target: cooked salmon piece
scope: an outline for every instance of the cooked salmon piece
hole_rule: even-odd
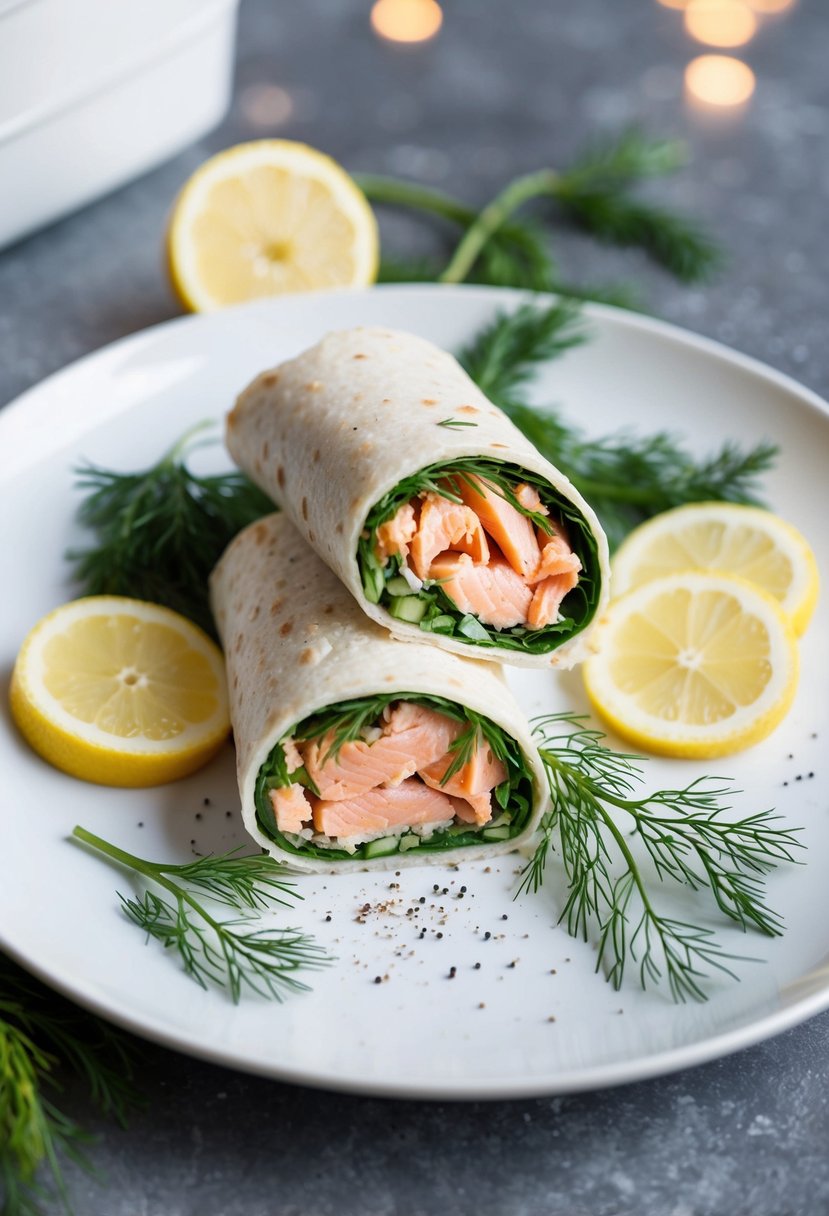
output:
[[[572,550],[564,534],[557,530],[549,536],[544,536],[539,529],[538,538],[541,549],[541,554],[538,566],[533,574],[528,580],[529,584],[534,584],[549,576],[580,571],[582,567],[580,559]]]
[[[526,621],[531,628],[541,628],[557,620],[561,603],[566,594],[578,584],[578,568],[544,578],[536,585]]]
[[[338,838],[360,837],[393,827],[448,822],[454,818],[455,809],[448,795],[432,789],[415,778],[411,778],[394,787],[371,789],[353,798],[332,802],[313,798],[313,820],[316,831]]]
[[[302,766],[303,761],[295,742],[291,737],[282,741],[282,747],[288,773],[293,773]]]
[[[455,810],[456,817],[463,822],[480,826],[489,822],[492,816],[491,794],[489,792],[479,795],[469,795],[465,798],[452,797],[451,800]]]
[[[447,552],[440,555],[434,560],[430,569],[430,578],[441,581],[442,589],[462,613],[471,613],[483,623],[502,629],[525,623],[533,596],[532,590],[499,553],[492,553],[488,566],[475,566],[468,554]]]
[[[453,761],[455,753],[451,751],[438,761],[428,766],[418,769],[418,774],[428,784],[449,794],[462,798],[488,793],[507,778],[507,768],[494,754],[491,747],[485,739],[481,739],[475,751],[468,761],[444,783],[443,778]]]
[[[515,497],[522,507],[529,511],[539,514],[548,515],[549,513],[548,509],[543,503],[536,489],[526,483],[519,483],[514,488]]]
[[[291,785],[271,790],[269,796],[274,812],[277,825],[280,831],[298,833],[312,818],[312,807],[308,800],[305,788],[296,782]]]
[[[336,755],[326,756],[334,739],[331,731],[317,740],[301,742],[298,747],[307,771],[324,801],[336,801],[350,799],[378,786],[395,787],[416,772],[420,766],[430,764],[444,756],[464,725],[443,714],[409,702],[402,701],[395,704],[383,725],[380,737],[373,743],[360,740],[344,743]]]
[[[375,535],[375,553],[384,566],[392,555],[400,554],[404,562],[408,556],[409,546],[417,530],[415,510],[411,503],[405,503],[398,510],[394,516],[377,527]]]
[[[475,512],[467,506],[461,505],[432,492],[427,492],[422,499],[417,529],[410,547],[412,565],[417,576],[421,579],[427,578],[432,561],[441,552],[450,550],[468,553],[475,564],[485,564],[489,558],[489,548],[481,522]]]
[[[478,477],[456,478],[452,480],[457,484],[459,495],[465,504],[475,512],[487,533],[496,543],[514,571],[525,579],[536,570],[541,555],[532,521],[510,504],[495,486]]]

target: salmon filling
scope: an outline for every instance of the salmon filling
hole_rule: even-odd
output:
[[[257,782],[257,813],[262,829],[299,853],[369,857],[416,848],[443,848],[508,838],[521,830],[530,812],[532,781],[515,742],[498,727],[465,708],[438,698],[405,696],[366,698],[332,707],[302,723],[274,749]]]
[[[555,492],[530,474],[483,459],[426,471],[412,480],[414,492],[404,498],[405,485],[390,495],[369,515],[358,555],[366,598],[387,608],[391,615],[426,630],[456,636],[468,642],[526,648],[543,653],[588,623],[594,611],[597,593],[595,541],[583,520],[555,499]]]

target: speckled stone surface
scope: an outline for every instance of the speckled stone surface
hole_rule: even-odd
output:
[[[369,33],[367,1],[306,0],[300,5],[243,0],[235,104],[223,125],[208,138],[134,184],[0,255],[0,403],[102,344],[178,313],[162,270],[161,233],[174,192],[207,154],[242,138],[273,134],[303,139],[332,153],[350,168],[408,175],[482,202],[511,174],[566,160],[591,136],[635,120],[654,133],[684,135],[694,154],[690,169],[651,190],[654,198],[681,205],[707,223],[728,252],[728,266],[709,287],[684,289],[635,253],[613,252],[563,230],[556,249],[567,278],[584,282],[623,280],[636,284],[653,312],[761,358],[829,396],[829,93],[826,66],[829,12],[822,0],[804,0],[784,18],[769,19],[745,54],[759,77],[755,97],[740,115],[701,115],[683,98],[682,69],[695,50],[683,32],[680,14],[644,0],[450,0],[442,35],[430,45],[404,49],[381,43]],[[829,1014],[773,1041],[691,1072],[623,1089],[556,1100],[458,1105],[392,1102],[323,1094],[226,1072],[151,1046],[142,1047],[141,1084],[150,1104],[125,1133],[97,1118],[77,1086],[66,1093],[66,1110],[102,1137],[94,1153],[103,1182],[70,1172],[78,1216],[426,1216],[459,1212],[524,1216],[808,1216],[829,1211]],[[428,232],[396,217],[383,220],[386,239],[401,254],[428,248]],[[255,123],[268,109],[277,121]]]

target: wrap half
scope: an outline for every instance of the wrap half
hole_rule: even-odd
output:
[[[340,578],[367,615],[403,640],[425,642],[465,656],[529,666],[571,666],[588,652],[587,636],[608,596],[608,544],[594,512],[571,484],[475,386],[454,358],[420,337],[384,329],[359,328],[327,335],[317,346],[257,378],[240,396],[227,422],[227,446],[239,466],[286,511],[305,539]]]
[[[545,774],[525,718],[496,667],[465,660],[426,644],[402,645],[365,616],[337,577],[319,560],[284,514],[269,516],[243,530],[229,546],[211,576],[211,603],[225,651],[243,819],[248,833],[271,855],[303,870],[326,872],[451,862],[510,851],[529,838],[549,804]]]

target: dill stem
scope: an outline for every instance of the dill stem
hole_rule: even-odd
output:
[[[515,179],[488,204],[483,209],[469,226],[446,267],[439,277],[439,281],[445,283],[460,283],[467,277],[485,245],[519,207],[536,197],[545,196],[554,196],[561,179],[554,170],[543,169]]]
[[[475,210],[444,193],[402,180],[379,175],[359,174],[354,177],[367,198],[374,203],[408,207],[429,212],[451,222],[465,226],[473,224],[476,218]]]
[[[644,487],[631,484],[624,485],[607,481],[598,481],[569,472],[568,476],[577,489],[589,500],[594,498],[628,503],[634,505],[651,506],[654,498],[654,492],[652,487]]]
[[[167,866],[162,863],[154,863],[138,857],[95,835],[77,824],[72,831],[72,837],[86,844],[127,868],[140,873],[163,887],[179,901],[184,901],[216,931],[221,932],[221,924],[210,916],[199,901],[192,896],[189,891],[166,877],[164,871],[178,869],[174,866]]]

